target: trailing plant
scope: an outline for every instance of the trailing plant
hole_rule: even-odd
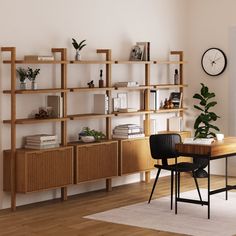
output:
[[[81,51],[83,47],[87,46],[86,45],[84,42],[87,40],[82,40],[82,41],[78,43],[73,37],[72,39],[72,45],[73,45],[75,49]]]
[[[37,69],[33,70],[32,68],[28,67],[27,74],[27,76],[30,81],[35,81],[35,80],[37,76],[40,72],[40,69]]]
[[[81,130],[83,131],[79,134],[82,136],[92,136],[96,139],[94,140],[98,140],[104,138],[105,138],[105,133],[104,135],[101,131],[97,131],[93,129],[88,128],[90,127],[85,127]]]
[[[194,137],[197,138],[211,138],[216,136],[215,133],[211,130],[220,131],[218,127],[214,125],[210,124],[215,121],[220,117],[214,113],[215,112],[209,111],[218,103],[215,101],[210,100],[215,97],[215,93],[209,91],[208,87],[201,83],[202,89],[201,87],[200,94],[198,93],[194,94],[193,98],[194,98],[199,100],[199,105],[194,105],[194,108],[201,112],[200,114],[195,121],[194,125],[195,133]]]
[[[25,81],[27,78],[28,77],[27,70],[21,67],[20,67],[17,69],[16,70],[19,77],[20,82],[23,82],[21,83],[25,82]]]

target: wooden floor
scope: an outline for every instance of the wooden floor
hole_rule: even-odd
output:
[[[89,215],[98,212],[145,201],[147,201],[152,187],[153,181],[149,185],[143,182],[121,186],[113,188],[112,192],[107,192],[104,190],[82,194],[70,197],[67,201],[63,202],[59,200],[55,200],[19,207],[18,207],[16,212],[12,212],[9,210],[0,210],[0,236],[7,236],[17,235],[25,236],[44,235],[58,236],[62,235],[71,236],[93,236],[104,235],[121,236],[125,235],[146,236],[173,236],[178,234],[160,231],[150,230],[142,228],[116,224],[84,219],[83,216]],[[170,177],[162,177],[159,181],[153,198],[159,198],[170,194]],[[184,182],[182,185],[181,191],[187,191],[195,188],[193,180],[190,176],[183,176]],[[224,186],[224,178],[215,176],[212,179],[212,188],[220,186]],[[207,184],[206,179],[199,179],[200,187],[206,188]],[[230,179],[229,183],[232,181],[236,182],[236,179]]]

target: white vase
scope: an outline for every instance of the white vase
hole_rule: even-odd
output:
[[[26,90],[26,82],[20,82],[20,89],[22,90]]]
[[[36,90],[37,88],[37,83],[34,81],[32,81],[31,84],[31,88],[32,90]]]
[[[81,60],[81,58],[80,51],[78,50],[76,50],[75,60],[79,60],[77,61]]]

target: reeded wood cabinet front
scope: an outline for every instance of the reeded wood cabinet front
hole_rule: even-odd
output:
[[[36,191],[40,190],[56,188],[65,186],[73,183],[73,147],[72,146],[68,147],[63,147],[55,149],[47,150],[18,150],[16,153],[16,192],[23,193]],[[4,191],[10,191],[10,158],[11,154],[10,151],[4,151]]]
[[[150,151],[149,142],[149,138],[146,138],[142,139],[122,140],[119,141],[120,154],[120,158],[119,175],[128,174],[142,171],[146,171],[152,169],[154,165],[154,161],[151,156]]]
[[[99,179],[104,178],[108,178],[118,176],[118,141],[108,141],[106,142],[99,143],[83,144],[79,144],[75,146],[75,184],[82,182]]]

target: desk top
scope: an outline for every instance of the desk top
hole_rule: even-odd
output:
[[[216,141],[209,145],[195,144],[184,144],[182,143],[176,144],[176,150],[181,154],[179,155],[191,156],[195,155],[198,156],[202,156],[209,157],[212,159],[222,156],[231,155],[236,154],[236,137],[227,137],[223,139],[225,140],[220,141]]]

